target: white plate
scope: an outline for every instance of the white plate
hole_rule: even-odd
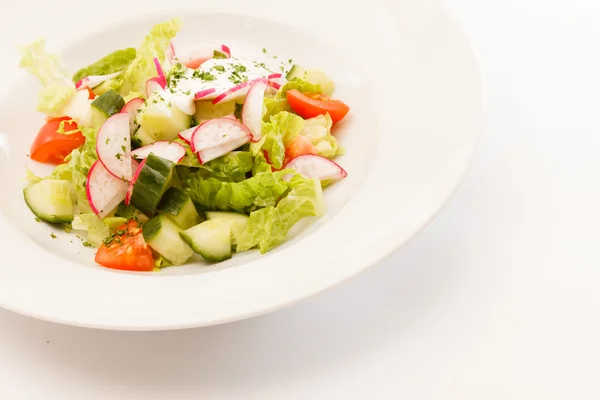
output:
[[[442,10],[430,1],[369,1],[369,7],[349,7],[347,2],[304,1],[300,7],[278,1],[179,2],[177,12],[171,11],[173,1],[154,5],[139,1],[106,1],[92,18],[81,18],[78,2],[68,0],[48,6],[40,2],[36,15],[3,17],[3,38],[10,38],[10,49],[3,43],[2,75],[12,77],[0,93],[0,148],[0,306],[34,317],[79,326],[129,330],[157,330],[211,325],[262,314],[296,302],[343,281],[366,269],[407,241],[428,223],[452,193],[466,168],[482,129],[483,91],[479,67],[470,45],[456,23]],[[264,46],[272,54],[326,70],[338,84],[335,95],[353,107],[350,116],[340,125],[337,135],[348,152],[338,161],[349,171],[349,178],[325,191],[330,213],[311,224],[283,246],[264,256],[248,252],[215,267],[197,265],[168,269],[159,274],[118,273],[93,265],[93,251],[83,248],[77,239],[35,221],[21,196],[29,146],[43,119],[35,110],[37,82],[17,68],[18,58],[13,46],[43,34],[74,68],[82,66],[117,48],[136,45],[153,24],[176,15],[183,15],[186,24],[177,41],[180,46],[211,42],[228,44],[236,55],[259,53]],[[59,19],[74,21],[68,28],[55,24]]]

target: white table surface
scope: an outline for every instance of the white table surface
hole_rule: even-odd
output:
[[[596,0],[448,0],[444,1],[463,24],[482,60],[488,91],[487,133],[468,176],[446,209],[418,238],[388,259],[352,281],[294,307],[264,317],[211,328],[173,332],[129,333],[87,330],[41,322],[0,310],[0,399],[484,399],[600,399],[600,213],[600,3]]]

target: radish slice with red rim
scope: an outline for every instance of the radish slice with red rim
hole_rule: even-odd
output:
[[[183,131],[178,134],[179,138],[180,138],[188,143],[190,143],[194,132],[197,128],[197,126],[195,126],[193,127]]]
[[[155,78],[150,78],[146,83],[146,93],[147,97],[149,97],[155,92],[159,90],[163,90],[166,86],[166,80],[162,77],[153,77]]]
[[[122,180],[130,180],[133,174],[130,155],[131,149],[130,118],[128,113],[119,113],[112,116],[103,124],[98,133],[97,138],[96,149],[99,159],[107,170],[115,177]]]
[[[175,163],[179,163],[185,156],[186,152],[185,147],[178,143],[166,141],[159,141],[154,143],[137,149],[131,152],[131,156],[136,159],[146,159],[151,154],[153,154],[164,159],[170,160]]]
[[[215,98],[212,102],[213,104],[240,99],[245,96],[252,85],[258,81],[265,80],[265,78],[257,78],[252,80],[241,83],[226,91],[221,94]]]
[[[130,131],[132,134],[136,127],[135,119],[136,119],[139,112],[144,106],[144,99],[140,98],[135,98],[131,100],[122,108],[121,113],[126,113],[129,115]]]
[[[165,79],[165,74],[163,69],[158,58],[154,56],[153,60],[158,76],[164,79]]]
[[[333,161],[321,156],[309,154],[296,157],[286,164],[285,168],[293,169],[302,175],[308,178],[317,178],[321,180],[336,180],[344,178],[347,176],[347,172],[339,165]]]
[[[134,174],[129,184],[127,192],[124,201],[125,199],[125,205],[129,206],[130,205],[131,197],[133,190],[134,186],[138,179],[142,169],[144,166],[147,160],[143,159],[139,164],[136,169]]]
[[[221,145],[216,146],[203,149],[197,153],[198,159],[201,164],[208,162],[225,155],[231,152],[249,142],[250,137],[239,137],[239,138],[232,140]]]
[[[265,93],[268,87],[267,81],[263,79],[255,82],[249,90],[244,102],[242,112],[242,119],[243,123],[250,131],[252,135],[252,141],[257,142],[262,138],[262,127],[263,105]]]
[[[110,74],[95,76],[89,76],[82,79],[75,84],[76,90],[82,90],[88,88],[93,88],[108,80],[112,79],[116,77],[122,73],[121,71]]]
[[[165,52],[166,58],[169,62],[172,62],[176,57],[175,47],[171,41]]]
[[[128,191],[129,183],[114,177],[104,166],[100,161],[96,161],[92,166],[88,174],[86,185],[86,195],[93,212],[101,219],[105,217],[117,207],[126,197]],[[130,167],[131,162],[128,160]]]
[[[278,90],[280,89],[282,85],[274,81],[269,80],[268,83],[268,85],[276,90]]]
[[[282,78],[282,74],[280,73],[273,73],[275,74],[268,75],[267,78],[268,79],[270,80],[275,79]]]
[[[231,58],[231,51],[229,47],[225,45],[222,44],[221,47],[221,52],[222,52],[229,58]]]
[[[191,143],[192,151],[199,152],[207,149],[222,146],[225,150],[231,147],[230,151],[250,141],[252,135],[247,127],[235,120],[227,118],[220,118],[210,120],[199,126],[194,132],[192,136]],[[242,143],[238,145],[235,143]],[[227,150],[224,154],[228,152]]]
[[[207,89],[197,92],[195,95],[195,100],[198,100],[205,99],[216,92],[216,89],[214,88],[209,88],[211,89]]]

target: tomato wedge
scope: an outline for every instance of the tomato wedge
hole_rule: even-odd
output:
[[[107,238],[98,251],[95,260],[99,264],[108,268],[120,270],[137,271],[143,271],[145,272],[154,270],[154,261],[151,248],[145,242],[142,232],[142,227],[134,220],[130,220],[116,231],[111,237]]]
[[[350,110],[349,106],[339,100],[334,100],[324,94],[312,93],[302,93],[295,89],[293,89],[286,92],[287,100],[294,112],[306,119],[315,117],[319,115],[329,113],[334,123],[343,119]]]
[[[62,134],[57,132],[62,121],[71,121],[71,117],[63,117],[61,118],[54,118],[49,120],[43,125],[38,134],[31,147],[30,154],[31,159],[39,162],[52,164],[56,165],[64,163],[64,158],[74,150],[84,144],[85,139],[81,132],[69,134]],[[74,131],[79,128],[75,122],[64,122],[64,132]]]
[[[285,152],[285,156],[284,165],[285,165],[291,160],[299,156],[310,154],[318,154],[317,150],[312,144],[309,139],[304,136],[298,135],[295,140],[288,145]]]

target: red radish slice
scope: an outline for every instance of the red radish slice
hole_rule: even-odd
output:
[[[106,75],[93,76],[89,76],[82,79],[75,84],[76,90],[82,90],[88,88],[93,88],[108,80],[112,79],[116,77],[122,73],[121,71]]]
[[[138,179],[142,169],[146,163],[147,159],[144,159],[137,167],[129,185],[125,198],[125,205],[130,205],[131,196],[133,191],[134,186]]]
[[[131,100],[122,108],[121,113],[126,113],[129,115],[130,133],[134,132],[136,125],[135,120],[139,112],[144,106],[144,99],[140,98],[135,98]]]
[[[244,101],[242,113],[242,120],[244,125],[249,129],[252,134],[252,141],[257,142],[262,138],[262,126],[263,104],[265,93],[268,87],[267,81],[265,79],[256,81],[249,90]]]
[[[99,159],[107,170],[117,179],[130,180],[133,174],[130,155],[131,149],[130,119],[129,114],[123,113],[118,113],[109,118],[102,126],[99,131],[97,137],[96,149]]]
[[[176,57],[175,47],[171,41],[165,52],[166,58],[169,62],[172,62]]]
[[[252,80],[241,83],[226,91],[215,98],[212,102],[213,104],[240,99],[245,96],[252,85],[258,81],[265,80],[265,78],[257,78]]]
[[[162,77],[153,77],[155,78],[150,78],[146,83],[146,93],[147,97],[150,97],[155,91],[162,90],[166,87],[166,80]]]
[[[186,153],[185,147],[178,143],[166,141],[159,141],[152,144],[137,149],[131,152],[131,156],[136,159],[146,159],[151,154],[153,154],[164,159],[170,160],[175,163],[179,163],[184,157]]]
[[[285,167],[296,170],[299,173],[308,178],[317,178],[321,180],[335,180],[344,178],[347,176],[347,172],[340,166],[336,163],[324,157],[316,155],[309,154],[296,157],[289,162]]]
[[[240,137],[218,146],[210,147],[202,150],[197,153],[198,158],[201,164],[203,164],[210,161],[225,155],[242,146],[248,142],[250,138],[248,137]]]
[[[164,71],[162,67],[158,58],[154,56],[153,60],[155,67],[157,71],[158,76],[164,79],[165,79],[165,76]]]
[[[87,198],[93,211],[98,217],[102,219],[115,209],[126,197],[129,185],[128,183],[111,175],[100,161],[96,161],[91,167],[87,178],[86,189]]]
[[[220,118],[210,120],[199,126],[194,132],[192,136],[191,143],[192,151],[197,152],[216,147],[222,147],[229,150],[224,153],[231,151],[245,143],[251,140],[252,135],[248,128],[237,121],[227,118]],[[234,144],[241,142],[238,146]]]
[[[195,95],[195,100],[199,100],[204,98],[216,92],[216,89],[214,88],[209,88],[211,89],[207,89],[197,92]]]
[[[274,81],[269,80],[268,83],[268,85],[277,90],[279,90],[281,88],[281,84],[278,83]]]
[[[277,73],[273,74],[269,75],[268,74],[267,79],[272,80],[270,79],[275,79],[282,78],[282,74],[280,73]]]
[[[194,132],[197,128],[197,126],[195,126],[193,127],[181,132],[178,134],[179,138],[180,138],[188,143],[191,143],[191,140]]]
[[[231,51],[229,47],[225,45],[221,45],[221,51],[229,58],[231,58]]]

